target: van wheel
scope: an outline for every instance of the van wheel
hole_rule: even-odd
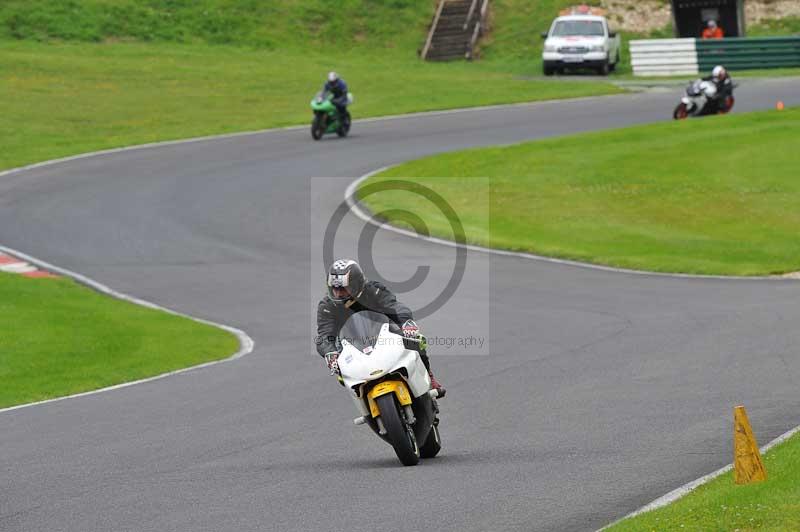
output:
[[[610,71],[615,72],[616,72],[620,61],[619,53],[617,53],[616,58],[614,63],[610,65]]]

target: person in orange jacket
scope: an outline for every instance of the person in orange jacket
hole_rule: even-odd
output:
[[[720,39],[724,37],[724,33],[722,29],[718,26],[715,20],[708,20],[707,28],[703,30],[702,35],[702,39]]]

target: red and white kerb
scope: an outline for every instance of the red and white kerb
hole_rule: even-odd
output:
[[[59,276],[50,272],[42,270],[36,266],[10,255],[0,252],[0,272],[19,274],[27,277],[36,278],[55,278]]]

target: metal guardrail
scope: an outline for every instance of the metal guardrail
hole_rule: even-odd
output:
[[[800,67],[800,36],[793,37],[702,39],[674,39],[640,40],[629,42],[634,75],[643,76],[693,74],[711,69],[716,65],[722,65],[731,70],[738,70],[789,67]]]
[[[698,40],[696,44],[700,70],[707,70],[718,64],[724,64],[726,68],[735,70],[789,67],[800,67],[800,37],[771,37],[767,38],[730,38],[715,40]]]
[[[694,74],[698,72],[698,57],[696,48],[695,39],[660,39],[658,40],[638,40],[630,41],[629,45],[631,53],[631,59],[634,75],[648,76]]]

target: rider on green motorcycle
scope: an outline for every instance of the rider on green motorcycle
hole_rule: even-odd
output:
[[[340,78],[336,72],[332,71],[328,74],[327,81],[323,88],[323,93],[330,93],[334,96],[331,101],[338,111],[340,121],[344,119],[346,112],[346,108],[348,101],[348,87],[344,80]]]

